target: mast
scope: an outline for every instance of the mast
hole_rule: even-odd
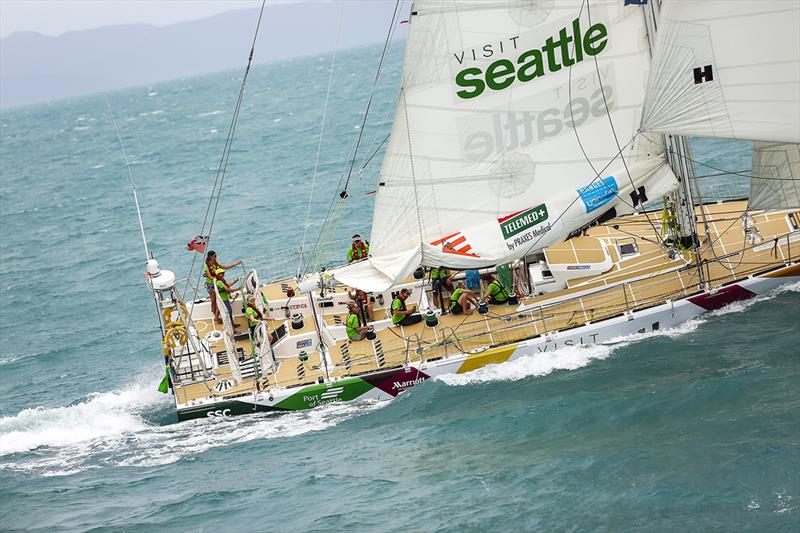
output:
[[[671,167],[679,185],[674,194],[674,206],[677,216],[677,220],[680,233],[677,244],[692,251],[697,268],[701,285],[705,284],[705,280],[699,250],[699,239],[697,233],[697,220],[694,207],[695,202],[690,180],[695,174],[694,163],[688,155],[688,142],[683,136],[662,135],[666,149],[664,154],[668,165]],[[647,4],[642,6],[645,18],[645,26],[652,58],[658,27],[658,23],[661,4],[661,0],[652,0]]]

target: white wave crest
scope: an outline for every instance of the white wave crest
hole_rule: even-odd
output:
[[[223,113],[222,112],[221,110],[213,110],[213,111],[197,114],[196,117],[202,117],[211,116],[219,114]]]
[[[695,331],[704,319],[694,319],[673,328],[644,333],[621,336],[599,344],[572,346],[563,347],[556,350],[527,355],[503,363],[486,366],[464,374],[449,374],[436,378],[449,385],[469,385],[495,381],[515,381],[535,376],[545,376],[557,370],[575,370],[586,366],[595,360],[602,360],[613,354],[617,349],[648,338],[657,337],[678,337]]]
[[[291,437],[314,431],[324,430],[352,417],[380,408],[385,402],[332,403],[313,410],[284,413],[266,413],[226,418],[211,418],[160,426],[147,422],[142,416],[143,412],[171,408],[171,397],[157,392],[156,386],[161,375],[151,373],[135,383],[118,391],[94,394],[81,403],[65,407],[24,409],[18,415],[0,418],[0,468],[28,472],[43,476],[62,476],[109,464],[121,466],[148,466],[166,464],[197,455],[210,449],[253,440]]]
[[[613,352],[618,345],[595,344],[586,346],[570,346],[556,350],[523,356],[504,363],[489,365],[464,374],[449,374],[436,378],[449,385],[468,385],[498,381],[515,381],[534,376],[543,376],[557,370],[573,370],[586,366],[593,360],[606,358]]]
[[[0,456],[33,450],[42,446],[58,447],[92,440],[120,435],[124,433],[144,429],[147,425],[138,414],[145,408],[169,400],[156,390],[155,379],[152,375],[117,391],[91,394],[86,400],[71,406],[50,408],[38,407],[25,409],[14,416],[0,418]]]

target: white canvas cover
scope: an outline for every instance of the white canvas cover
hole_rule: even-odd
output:
[[[671,182],[675,177],[665,164],[661,147],[638,135],[650,59],[643,14],[640,6],[624,6],[622,0],[583,2],[579,0],[523,2],[515,1],[417,0],[413,5],[405,58],[403,88],[379,180],[372,230],[370,260],[332,272],[338,281],[367,290],[383,290],[409,275],[419,265],[470,268],[504,263],[563,240],[570,233],[621,203],[619,197],[631,204],[632,185],[650,187],[649,180]]]
[[[800,0],[747,1],[743,0],[665,0],[662,5],[648,86],[642,127],[646,131],[686,136],[698,136],[795,143],[800,142]]]
[[[800,208],[800,145],[775,143],[755,142],[753,146],[752,173],[749,205],[750,209],[765,209],[774,210],[796,208]]]

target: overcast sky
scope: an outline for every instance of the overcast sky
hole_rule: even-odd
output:
[[[143,23],[161,26],[183,21],[200,19],[230,10],[246,8],[258,8],[261,4],[261,0],[0,0],[0,39],[18,31],[33,31],[47,35],[59,35],[67,31],[88,29],[117,24]],[[268,5],[276,1],[268,0]]]

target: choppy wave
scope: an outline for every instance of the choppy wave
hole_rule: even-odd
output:
[[[380,408],[384,402],[333,403],[314,410],[286,413],[266,413],[221,419],[205,419],[159,426],[146,420],[146,414],[156,411],[172,409],[171,398],[156,391],[157,375],[149,372],[132,384],[119,390],[94,394],[80,403],[64,407],[25,409],[16,415],[0,418],[0,468],[29,472],[44,476],[68,475],[104,464],[123,466],[149,466],[171,463],[217,447],[259,439],[287,438],[328,428],[352,417]]]
[[[153,384],[156,379],[154,375],[149,375],[117,391],[91,394],[86,400],[70,406],[49,408],[39,407],[24,409],[16,415],[0,418],[0,457],[17,453],[30,451],[43,446],[56,447],[71,445],[100,438],[107,438],[146,428],[147,424],[138,414],[144,409],[165,401],[165,397],[157,391]]]

